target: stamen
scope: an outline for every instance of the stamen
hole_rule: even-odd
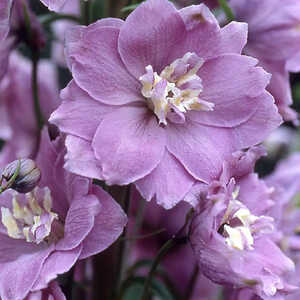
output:
[[[239,189],[235,189],[232,194],[232,198],[228,205],[227,209],[222,220],[222,223],[218,231],[221,235],[225,237],[225,242],[229,248],[240,250],[253,250],[254,240],[254,236],[259,234],[263,234],[272,232],[273,228],[273,218],[265,216],[259,216],[253,215],[247,207],[237,200]]]
[[[214,108],[214,103],[200,99],[199,96],[203,89],[201,78],[197,74],[200,68],[203,64],[203,59],[200,58],[194,53],[187,52],[182,58],[176,60],[170,65],[164,68],[159,76],[153,69],[151,65],[146,66],[146,72],[140,79],[142,86],[141,93],[147,100],[149,108],[154,112],[157,117],[160,125],[161,124],[167,125],[167,118],[180,123],[185,119],[182,113],[185,113],[190,110],[205,111],[212,111]],[[178,117],[174,117],[174,113],[178,115]]]
[[[58,222],[58,215],[51,211],[52,205],[51,191],[47,188],[41,190],[36,187],[34,191],[26,194],[27,205],[20,205],[18,199],[21,194],[14,193],[12,200],[12,214],[9,208],[1,207],[2,221],[3,225],[6,227],[8,236],[15,239],[24,239],[28,242],[32,242],[38,244],[45,240],[47,242],[55,240],[60,237],[54,237],[57,230],[53,230],[53,224],[57,229],[58,223],[62,228],[62,224]],[[42,201],[38,201],[40,194],[44,195]],[[60,233],[64,231],[60,231]]]

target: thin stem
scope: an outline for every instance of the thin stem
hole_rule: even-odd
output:
[[[194,268],[193,272],[190,279],[187,287],[186,290],[184,299],[187,300],[189,300],[193,294],[194,290],[198,275],[199,275],[199,268],[197,264]]]
[[[235,18],[234,14],[232,10],[229,5],[228,6],[227,0],[218,0],[219,4],[224,12],[227,18],[227,21],[230,22],[234,20]]]
[[[112,299],[117,299],[117,292],[119,289],[121,281],[123,276],[124,270],[124,263],[126,248],[127,240],[126,242],[127,227],[125,227],[119,241],[119,247],[117,257],[117,262],[114,283],[115,281],[115,287],[112,292]],[[128,185],[126,189],[125,198],[123,204],[124,211],[128,216],[128,213],[130,205],[130,185]]]
[[[37,50],[32,49],[32,90],[33,98],[34,112],[36,120],[37,127],[36,134],[36,141],[35,148],[31,155],[31,156],[34,160],[38,152],[40,144],[41,136],[41,131],[43,127],[44,123],[44,119],[42,113],[40,105],[39,97],[38,76],[38,69],[39,55],[39,51]]]
[[[155,274],[157,266],[158,266],[160,262],[169,251],[171,249],[177,244],[177,242],[175,238],[171,238],[173,239],[168,240],[162,247],[157,255],[154,260],[150,270],[146,279],[146,281],[143,289],[142,300],[147,300],[151,281],[152,281],[153,275]]]
[[[91,15],[90,0],[81,0],[81,14],[82,24],[88,26],[91,22]]]
[[[175,235],[162,246],[154,260],[150,270],[146,279],[145,285],[144,286],[141,300],[148,300],[148,299],[150,284],[154,275],[156,271],[156,269],[160,262],[165,256],[169,251],[171,249],[177,245],[179,244],[186,243],[188,237],[182,236],[184,234],[185,230],[189,223],[194,212],[192,208],[187,214],[185,219],[185,223],[184,224]]]
[[[34,109],[36,118],[37,127],[39,131],[42,129],[44,123],[44,119],[42,115],[39,98],[38,78],[38,71],[39,53],[36,51],[32,51],[32,89],[34,105]]]
[[[141,196],[139,203],[137,214],[135,218],[135,222],[134,227],[132,233],[133,236],[135,236],[138,234],[143,222],[145,209],[146,207],[146,202]],[[135,245],[136,240],[132,240],[129,244],[128,250],[130,253],[132,248],[133,249]]]
[[[151,237],[152,237],[166,231],[166,229],[164,228],[157,230],[148,234],[137,236],[135,236],[124,238],[124,240],[129,241],[133,241],[137,240],[144,239]]]
[[[70,14],[60,14],[52,13],[40,17],[39,19],[41,23],[45,26],[49,25],[54,22],[60,20],[68,20],[73,21],[77,23],[80,23],[81,21],[81,19],[77,16]]]

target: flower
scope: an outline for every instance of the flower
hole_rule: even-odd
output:
[[[214,282],[236,289],[244,288],[251,289],[252,293],[264,299],[269,299],[274,296],[278,297],[294,291],[297,287],[286,283],[286,277],[289,272],[294,270],[294,264],[280,249],[275,243],[271,234],[276,231],[276,224],[269,213],[274,203],[271,198],[272,189],[267,186],[264,181],[258,178],[257,174],[251,172],[251,168],[245,168],[244,163],[246,161],[256,161],[259,153],[253,156],[253,150],[243,155],[233,156],[233,162],[224,165],[224,169],[219,181],[212,182],[208,187],[203,184],[193,189],[198,191],[198,201],[197,214],[192,223],[190,240],[196,256],[201,272]]]
[[[65,151],[62,138],[58,138],[51,143],[46,129],[42,134],[41,147],[36,161],[42,173],[42,177],[39,186],[33,191],[26,194],[10,193],[10,189],[0,195],[1,215],[0,254],[0,297],[4,300],[20,300],[25,298],[28,293],[46,288],[49,282],[72,267],[77,260],[85,258],[102,251],[111,245],[120,235],[126,223],[126,216],[118,204],[105,192],[99,187],[92,184],[90,180],[67,172],[63,168],[63,158]]]
[[[272,197],[275,204],[272,210],[272,215],[277,222],[277,226],[278,230],[274,238],[283,251],[292,258],[296,266],[296,273],[291,275],[289,279],[295,285],[300,286],[300,282],[299,278],[300,272],[300,239],[299,235],[300,221],[299,199],[300,185],[299,181],[300,177],[300,153],[296,152],[280,162],[277,166],[274,172],[265,179],[268,185],[273,188]],[[288,299],[299,299],[300,292],[298,292],[286,298]]]
[[[34,110],[33,98],[31,86],[31,64],[29,60],[14,52],[10,57],[8,70],[0,85],[0,136],[6,143],[0,154],[0,169],[10,162],[19,158],[25,157],[29,158],[34,156],[37,150],[37,133],[38,129]],[[45,118],[48,118],[51,112],[58,106],[59,102],[57,79],[57,75],[54,65],[48,61],[44,60],[39,63],[38,75],[39,91],[39,96],[42,113]]]
[[[300,246],[299,230],[300,220],[299,198],[300,186],[299,180],[300,172],[300,153],[294,153],[282,161],[281,161],[270,175],[264,178],[265,181],[271,191],[270,196],[274,204],[270,210],[269,215],[273,217],[276,225],[276,229],[272,236],[273,241],[276,242],[283,252],[291,258],[295,264],[296,272],[290,274],[286,277],[290,282],[299,287],[300,283],[299,277],[300,271],[300,258],[299,254]],[[237,290],[227,289],[225,300],[242,300],[247,299],[252,300],[256,299],[253,291],[246,289]],[[284,299],[291,300],[299,299],[300,292],[298,291],[290,295],[286,295]]]
[[[207,7],[203,5],[188,7],[179,11],[167,0],[148,0],[140,5],[125,21],[110,18],[101,20],[87,27],[79,25],[66,34],[66,51],[68,64],[74,78],[61,94],[64,103],[50,116],[50,121],[58,126],[67,136],[66,143],[68,150],[66,157],[66,168],[74,173],[104,180],[109,184],[125,185],[133,182],[146,200],[156,197],[157,202],[167,208],[171,208],[179,202],[197,180],[208,182],[219,175],[224,161],[235,151],[260,142],[282,122],[271,97],[265,90],[270,77],[262,68],[256,67],[257,60],[239,54],[246,41],[247,28],[245,24],[233,22],[222,29]]]
[[[289,107],[292,103],[291,89],[289,82],[289,72],[298,72],[300,69],[300,58],[299,54],[300,50],[300,3],[296,0],[289,0],[285,1],[277,0],[230,0],[229,4],[232,8],[237,20],[249,23],[249,35],[247,45],[244,50],[247,54],[259,59],[260,64],[264,69],[272,74],[272,78],[268,89],[273,96],[281,114],[286,121],[293,121],[297,123],[297,113]]]

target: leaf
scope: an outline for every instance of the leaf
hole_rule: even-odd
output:
[[[130,12],[137,8],[140,4],[141,3],[136,3],[138,4],[134,4],[123,7],[121,10],[122,13]],[[144,2],[143,0],[142,2]]]
[[[121,288],[121,292],[119,298],[121,300],[131,300],[140,299],[142,295],[143,291],[143,289],[146,279],[146,277],[138,276],[134,277],[131,277],[124,281]],[[155,295],[157,299],[162,300],[176,300],[176,299],[169,290],[165,284],[158,280],[154,279],[151,282],[150,286],[151,292],[154,297]]]

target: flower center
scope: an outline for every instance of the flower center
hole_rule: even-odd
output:
[[[51,211],[52,207],[52,199],[50,190],[47,188],[41,189],[35,188],[33,192],[28,193],[25,195],[27,204],[21,205],[18,200],[20,194],[16,193],[13,194],[12,203],[12,212],[9,208],[1,207],[2,223],[6,227],[8,236],[15,239],[24,239],[28,242],[32,242],[38,244],[45,240],[48,243],[59,240],[63,235],[63,226],[59,219],[57,214]]]
[[[199,95],[203,91],[202,80],[197,74],[198,71],[203,64],[203,59],[200,58],[194,53],[187,52],[183,57],[176,60],[168,66],[163,69],[160,75],[153,71],[152,65],[148,65],[146,68],[146,73],[139,78],[142,84],[142,88],[141,92],[146,99],[149,107],[156,115],[160,124],[167,125],[167,118],[177,123],[183,123],[185,119],[184,113],[190,110],[207,111],[212,111],[214,108],[214,104],[210,102],[200,99]]]
[[[273,228],[273,218],[266,216],[256,216],[252,214],[248,208],[236,199],[237,195],[235,191],[235,194],[229,204],[226,212],[223,218],[222,223],[218,231],[222,235],[225,237],[225,241],[229,248],[241,250],[247,249],[248,250],[253,250],[254,239],[256,235],[272,232]]]

